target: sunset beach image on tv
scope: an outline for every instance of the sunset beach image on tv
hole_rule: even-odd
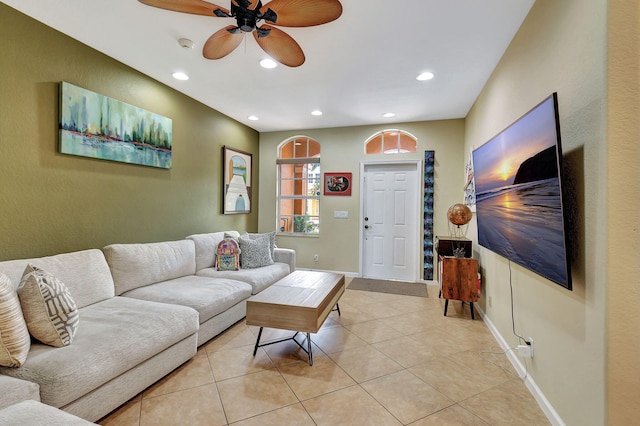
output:
[[[473,152],[473,161],[476,196],[476,210],[479,244],[570,290],[571,282],[565,238],[560,162],[561,156],[560,136],[557,109],[557,96],[553,94],[513,124]]]

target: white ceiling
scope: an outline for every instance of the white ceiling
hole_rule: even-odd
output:
[[[321,26],[302,28],[281,28],[295,39],[305,52],[306,61],[301,67],[291,68],[281,65],[271,70],[262,69],[257,62],[267,56],[250,35],[231,55],[219,60],[206,60],[201,55],[202,45],[212,33],[236,21],[232,19],[183,14],[147,6],[135,0],[1,0],[12,7],[261,132],[461,118],[466,116],[485,83],[523,21],[535,0],[342,0],[343,14],[338,20]],[[424,83],[414,78],[422,71],[433,71],[435,78]],[[187,81],[177,81],[170,76],[175,71],[185,71],[191,78]],[[184,37],[194,41],[195,49],[186,49],[180,46],[177,40]],[[210,1],[229,9],[229,0]],[[383,118],[382,114],[391,111],[397,115],[390,119]],[[323,110],[323,116],[311,116],[311,110]],[[258,115],[259,121],[247,120],[249,115]]]

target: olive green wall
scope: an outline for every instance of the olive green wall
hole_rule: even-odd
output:
[[[528,374],[563,421],[570,425],[601,425],[605,423],[606,363],[607,247],[607,215],[609,210],[607,198],[607,0],[537,0],[466,118],[466,150],[480,146],[553,92],[558,92],[560,123],[564,156],[565,188],[570,196],[565,205],[571,224],[573,291],[569,291],[513,263],[510,270],[506,259],[476,245],[484,281],[481,305],[488,318],[512,347],[519,343],[513,333],[509,283],[512,279],[516,332],[535,341],[535,357],[528,364]]]
[[[338,128],[301,130],[286,132],[260,133],[260,156],[262,164],[260,172],[261,190],[259,228],[264,232],[275,229],[277,225],[276,214],[276,160],[278,145],[292,136],[303,135],[317,140],[321,145],[321,172],[352,172],[354,185],[351,197],[320,197],[321,232],[319,236],[278,236],[278,244],[284,247],[294,248],[297,252],[297,265],[302,268],[333,270],[355,274],[359,272],[360,180],[360,161],[373,161],[424,160],[424,150],[435,150],[434,229],[436,235],[448,235],[446,213],[450,205],[463,201],[464,167],[463,145],[464,141],[464,120],[445,120],[440,121],[405,123],[383,126],[379,125]],[[390,155],[364,155],[364,142],[375,133],[389,128],[407,131],[418,139],[417,153]],[[348,211],[349,219],[335,219],[332,214],[336,210]],[[319,255],[319,262],[313,262],[314,253]]]
[[[221,147],[226,144],[254,154],[255,175],[259,172],[258,139],[257,132],[138,72],[0,3],[0,50],[2,57],[0,88],[0,197],[0,259],[33,257],[88,248],[99,248],[110,243],[146,242],[179,239],[193,233],[232,229],[256,231],[258,221],[257,208],[250,215],[221,215]],[[171,118],[173,122],[173,168],[168,170],[58,154],[58,87],[60,81],[65,81]],[[258,179],[254,179],[254,206],[258,205]]]

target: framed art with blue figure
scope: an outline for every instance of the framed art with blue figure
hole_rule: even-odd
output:
[[[223,146],[223,214],[233,214],[250,213],[252,199],[251,195],[252,183],[252,154],[235,149],[227,146]]]

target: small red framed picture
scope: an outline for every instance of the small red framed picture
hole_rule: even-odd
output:
[[[324,195],[350,196],[352,189],[352,172],[326,172],[324,175]]]

